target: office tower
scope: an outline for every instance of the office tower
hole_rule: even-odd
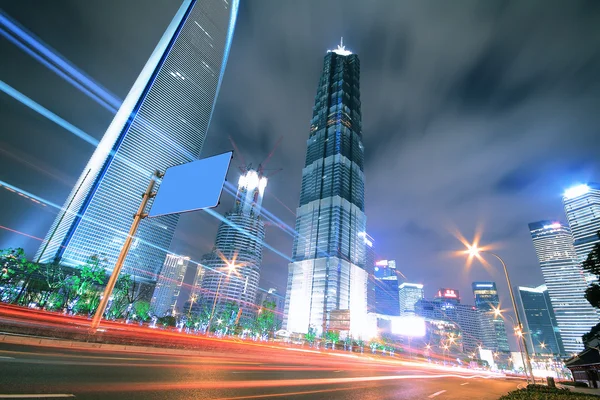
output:
[[[380,260],[375,263],[374,274],[375,308],[375,313],[394,316],[400,316],[399,295],[399,284],[396,269],[396,265],[394,260]]]
[[[491,320],[491,324],[485,320],[482,327],[483,331],[484,341],[486,348],[490,348],[495,351],[508,352],[510,351],[507,338],[505,322],[502,316],[493,311],[500,309],[500,302],[495,282],[472,282],[472,288],[476,306],[482,313],[482,319],[486,320]]]
[[[481,314],[475,306],[457,303],[455,298],[449,298],[446,300],[442,297],[438,297],[433,300],[420,299],[415,304],[415,314],[429,320],[439,320],[448,322],[457,325],[460,331],[462,350],[466,352],[474,352],[483,342],[481,334]]]
[[[263,196],[268,179],[250,168],[239,180],[235,203],[232,211],[225,215],[226,220],[219,225],[213,252],[203,257],[204,275],[202,279],[199,302],[210,308],[214,305],[218,308],[227,303],[234,303],[242,309],[244,317],[251,317],[255,315],[256,307],[255,302],[257,297],[264,240],[264,223],[260,217]]]
[[[365,260],[366,258],[365,269],[368,275],[367,292],[367,313],[375,313],[376,306],[375,279],[375,271],[376,255],[372,238],[367,234],[365,239],[370,241],[368,243],[365,247],[366,251]]]
[[[91,254],[107,261],[110,270],[114,266],[145,191],[155,171],[164,172],[167,168],[194,160],[200,155],[224,73],[234,30],[239,0],[228,2],[217,0],[185,0],[151,55],[97,147],[47,234],[35,257],[35,261],[46,262],[57,260],[66,265],[76,266],[82,264]],[[165,258],[178,220],[177,214],[142,221],[123,267],[123,272],[135,276],[138,281],[154,282]]]
[[[399,293],[400,315],[415,315],[415,306],[416,302],[424,298],[423,284],[418,284],[405,282],[399,285]]]
[[[158,277],[157,283],[151,301],[151,308],[156,316],[174,315],[177,305],[179,301],[179,297],[184,278],[190,259],[189,257],[178,256],[174,254],[167,254],[165,261]]]
[[[583,350],[582,336],[598,323],[598,317],[596,311],[584,297],[587,283],[576,254],[570,229],[564,223],[552,221],[541,221],[533,223],[529,223],[529,227],[533,242],[554,311],[565,351],[569,354]]]
[[[269,288],[268,291],[259,290],[256,303],[259,308],[265,305],[266,302],[271,302],[275,304],[274,315],[275,313],[275,320],[278,327],[283,320],[283,315],[285,298],[278,294],[276,288]]]
[[[436,301],[438,301],[453,304],[460,304],[460,300],[459,291],[455,289],[444,288],[440,288],[437,293],[434,299]]]
[[[586,260],[593,247],[600,242],[600,185],[596,183],[590,183],[573,187],[565,191],[563,198],[564,207],[573,238],[577,258],[580,263]],[[587,281],[595,281],[597,277],[589,276]]]
[[[525,287],[518,287],[518,302],[523,318],[524,331],[526,332],[525,338],[529,351],[534,354],[549,355],[565,355],[564,348],[546,285],[542,285],[535,288]]]
[[[289,264],[284,321],[284,328],[291,332],[304,333],[312,326],[319,335],[329,329],[330,313],[344,310],[349,313],[349,334],[356,337],[361,336],[367,309],[367,287],[368,273],[365,269],[365,247],[371,242],[366,233],[366,218],[364,212],[364,152],[361,124],[361,110],[359,82],[360,67],[359,58],[340,44],[337,49],[330,51],[326,54],[313,109],[305,163],[302,173],[302,183],[299,206],[296,215],[296,233],[292,256],[293,262]]]

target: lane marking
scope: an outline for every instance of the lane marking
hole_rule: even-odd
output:
[[[15,359],[14,357],[4,356],[0,356],[0,359]]]
[[[0,399],[29,399],[50,398],[72,398],[76,397],[72,394],[0,394]]]
[[[461,386],[467,385],[470,383],[466,382],[464,383],[462,383]]]
[[[428,398],[433,398],[445,392],[446,392],[446,390],[442,390],[440,391],[439,391],[435,393],[431,394],[433,395],[428,396]]]

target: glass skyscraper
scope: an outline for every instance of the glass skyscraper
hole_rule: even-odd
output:
[[[567,218],[574,240],[574,245],[578,260],[580,263],[586,260],[593,247],[600,242],[600,185],[596,183],[588,183],[590,184],[579,185],[565,191],[563,198],[563,202]],[[592,276],[587,279],[593,281],[597,279]]]
[[[400,315],[415,315],[415,306],[416,302],[424,298],[423,284],[418,284],[405,282],[399,285],[399,295]]]
[[[312,326],[319,335],[329,329],[331,311],[348,310],[350,321],[349,334],[358,338],[364,328],[367,310],[367,279],[365,248],[369,241],[366,231],[366,219],[364,211],[364,152],[361,123],[360,80],[360,64],[358,56],[347,50],[340,44],[337,49],[330,51],[326,54],[314,106],[307,146],[306,161],[302,173],[302,184],[299,206],[296,213],[296,237],[294,241],[292,259],[289,268],[284,319],[284,328],[291,332],[304,333]]]
[[[159,275],[157,282],[151,301],[151,308],[155,315],[161,316],[168,315],[175,315],[177,306],[180,301],[179,296],[185,275],[190,259],[189,257],[178,256],[174,254],[167,254],[165,261]]]
[[[260,217],[263,196],[267,183],[267,178],[263,177],[253,170],[248,170],[239,180],[235,204],[231,212],[225,215],[225,221],[219,226],[213,251],[203,258],[204,273],[200,290],[194,289],[192,293],[199,293],[198,303],[207,306],[211,309],[214,304],[218,308],[227,303],[236,303],[246,318],[254,315],[257,308],[255,304],[259,285],[261,263],[265,232],[264,223]],[[229,271],[227,267],[231,264],[235,265],[235,271]]]
[[[547,288],[544,284],[536,288],[524,287],[518,287],[518,300],[521,311],[524,317],[525,338],[529,351],[535,354],[548,355],[565,355],[565,352],[559,330],[551,303]]]
[[[153,52],[103,137],[51,227],[34,259],[41,262],[58,260],[67,265],[81,265],[90,255],[96,255],[105,260],[110,270],[114,266],[144,192],[155,171],[164,172],[167,168],[194,160],[200,155],[224,73],[235,26],[239,0],[185,0]],[[172,215],[142,221],[123,268],[123,272],[133,275],[140,281],[154,282],[164,260],[179,217]]]
[[[583,349],[582,336],[598,323],[598,317],[596,311],[584,297],[587,283],[576,254],[571,231],[564,223],[553,221],[541,221],[533,223],[529,223],[529,227],[536,253],[538,258],[554,311],[565,351],[569,353],[579,352]]]
[[[494,309],[500,308],[500,302],[495,282],[472,282],[472,288],[476,306],[481,312],[483,321],[482,326],[484,331],[482,334],[488,348],[490,347],[488,335],[491,338],[491,347],[496,351],[510,352],[504,319],[500,316],[494,315]],[[491,326],[494,332],[488,332]],[[487,320],[492,320],[490,324]]]

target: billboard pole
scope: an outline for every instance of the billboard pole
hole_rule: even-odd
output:
[[[99,304],[91,323],[90,333],[95,334],[108,304],[109,299],[114,289],[117,280],[140,223],[142,219],[148,217],[145,211],[148,201],[156,195],[153,190],[156,180],[162,178],[163,174],[156,170],[149,183],[146,191],[142,196],[142,200],[137,212],[134,216],[128,235],[122,247],[114,268],[107,284],[105,288]]]

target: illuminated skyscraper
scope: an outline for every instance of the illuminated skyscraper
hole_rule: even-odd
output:
[[[500,309],[500,302],[495,282],[472,282],[472,288],[476,307],[482,312],[482,335],[486,348],[490,348],[495,351],[510,352],[504,319],[501,316],[494,313],[494,309]]]
[[[535,288],[523,287],[518,287],[518,301],[524,320],[524,329],[526,333],[525,337],[528,348],[531,353],[546,355],[552,354],[557,355],[565,355],[562,341],[547,289],[545,284]]]
[[[396,262],[393,260],[380,260],[375,263],[374,272],[375,307],[375,313],[394,316],[400,316],[399,285],[396,269]]]
[[[320,334],[329,329],[331,312],[336,311],[336,316],[342,310],[348,310],[351,335],[358,337],[364,328],[367,309],[367,286],[368,274],[365,268],[365,243],[371,242],[365,232],[366,220],[364,209],[364,153],[361,123],[360,82],[360,64],[358,56],[347,50],[341,43],[338,48],[327,53],[318,87],[308,141],[305,165],[302,174],[302,185],[299,205],[296,215],[296,236],[289,270],[284,319],[284,328],[292,332],[305,333],[311,326]]]
[[[232,211],[225,215],[226,221],[219,226],[213,251],[203,258],[204,272],[200,290],[193,290],[193,293],[199,293],[198,303],[208,305],[210,309],[215,303],[217,308],[226,303],[236,303],[243,311],[244,316],[252,316],[256,309],[255,302],[257,297],[264,240],[264,223],[260,217],[263,196],[267,183],[267,178],[260,176],[255,170],[248,170],[239,180],[235,204]],[[231,263],[235,266],[235,270],[229,272],[228,267]]]
[[[582,336],[598,323],[598,317],[596,311],[584,297],[587,283],[576,254],[573,242],[573,237],[568,226],[560,222],[550,221],[539,221],[541,222],[529,223],[529,227],[536,253],[538,258],[554,311],[565,351],[569,353],[579,352],[583,349]]]
[[[106,260],[110,269],[114,266],[144,193],[155,170],[164,172],[167,168],[194,160],[200,155],[224,73],[235,26],[239,0],[184,0],[181,6],[115,116],[46,236],[35,257],[36,261],[47,262],[57,259],[67,265],[80,265],[92,254]],[[123,268],[123,272],[136,276],[139,281],[154,282],[164,260],[178,220],[176,215],[142,221]]]
[[[179,256],[172,254],[167,254],[165,261],[159,275],[155,289],[151,301],[151,307],[154,313],[159,316],[170,315],[174,315],[178,302],[182,300],[179,297],[184,278],[189,262],[190,258]]]
[[[600,237],[598,232],[600,231],[600,185],[595,183],[588,183],[590,184],[576,186],[565,191],[563,198],[564,207],[573,238],[577,258],[580,263],[586,260],[594,245],[600,242]],[[587,281],[594,281],[595,277],[590,276]]]
[[[417,301],[424,298],[424,292],[422,284],[417,284],[405,282],[399,285],[399,295],[400,315],[415,315],[415,305]]]

